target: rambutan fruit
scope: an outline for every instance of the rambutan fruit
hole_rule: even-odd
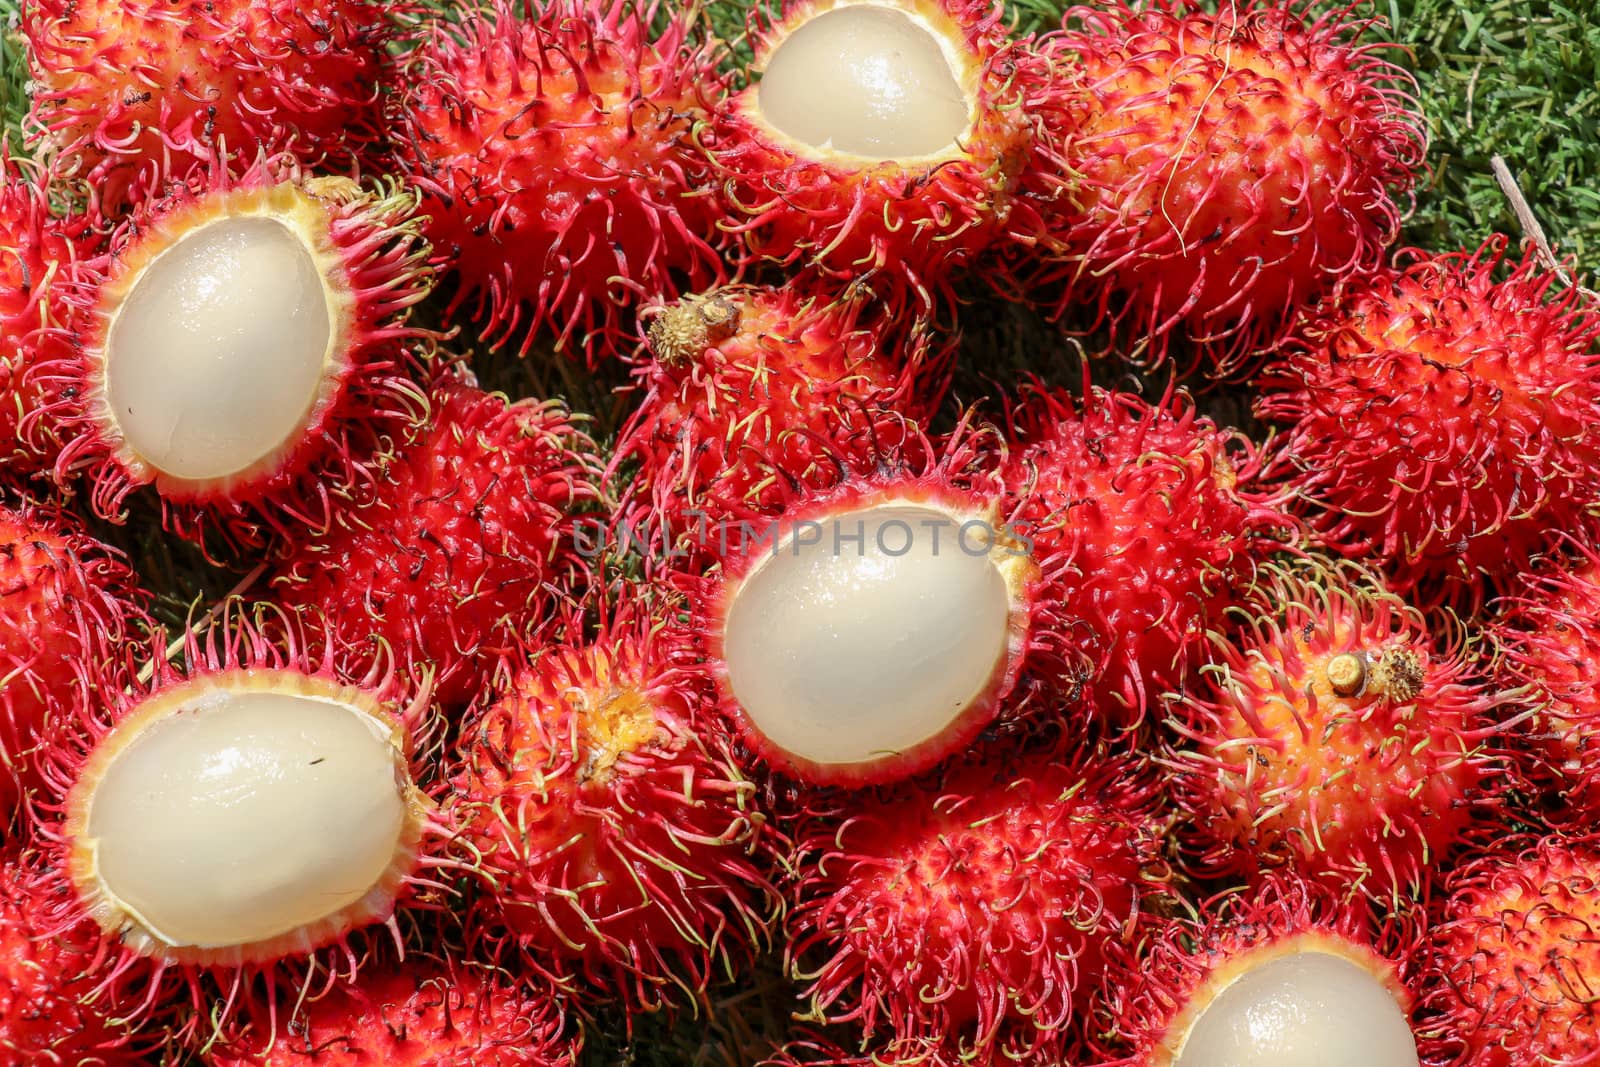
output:
[[[721,714],[752,753],[771,767],[804,783],[857,786],[894,781],[927,770],[973,741],[996,716],[1027,661],[1046,662],[1061,606],[1042,598],[1030,543],[1005,524],[997,461],[983,453],[995,443],[977,431],[960,433],[944,445],[876,453],[852,468],[841,461],[842,481],[821,491],[800,490],[777,515],[721,521],[698,535],[716,541],[721,564],[686,581],[695,646],[717,684]]]
[[[716,223],[722,212],[705,158],[695,148],[696,129],[712,99],[726,90],[714,50],[692,43],[686,17],[674,16],[653,32],[654,5],[636,6],[623,0],[551,0],[523,15],[507,0],[498,0],[458,22],[434,20],[399,71],[390,108],[394,147],[393,168],[425,193],[424,208],[440,264],[454,270],[461,282],[455,305],[475,298],[484,338],[498,342],[525,325],[524,354],[537,328],[550,327],[563,350],[575,341],[589,357],[620,338],[621,310],[646,298],[705,286],[723,278]]]
[[[1087,682],[1096,710],[1118,724],[1138,723],[1163,694],[1178,689],[1210,652],[1207,633],[1252,582],[1256,566],[1290,538],[1295,528],[1276,492],[1261,482],[1262,464],[1249,440],[1197,416],[1188,398],[1166,399],[1154,406],[1131,394],[1091,390],[1081,405],[1064,393],[1032,387],[1011,414],[1014,450],[1006,479],[1014,500],[1013,523],[1027,530],[1043,573],[1045,598],[1062,604],[1091,667]]]
[[[1416,933],[1408,916],[1375,924],[1365,907],[1339,901],[1321,886],[1274,877],[1253,891],[1232,890],[1205,903],[1197,915],[1155,921],[1131,952],[1113,941],[1114,959],[1098,999],[1091,1041],[1099,1053],[1091,1062],[1119,1067],[1310,1067],[1359,1064],[1363,1067],[1418,1067],[1417,1035],[1409,1022],[1414,1000],[1410,985]]]
[[[1593,932],[1600,923],[1600,846],[1589,836],[1579,839],[1501,840],[1491,850],[1453,872],[1446,884],[1448,896],[1432,934],[1430,987],[1424,999],[1430,1018],[1424,1037],[1430,1061],[1460,1067],[1520,1067],[1539,1063],[1577,1067],[1600,1059],[1600,1012],[1594,991],[1600,987],[1600,943]]]
[[[409,343],[427,336],[405,320],[430,286],[414,196],[392,185],[369,192],[344,179],[306,178],[280,160],[261,160],[237,180],[220,169],[198,172],[161,201],[140,209],[119,232],[103,269],[84,268],[73,281],[81,343],[66,357],[39,368],[67,441],[57,460],[60,478],[84,472],[92,483],[92,504],[99,514],[116,518],[131,490],[152,483],[160,494],[177,529],[224,527],[249,541],[264,523],[296,536],[327,524],[329,488],[360,485],[384,436],[409,426],[421,391],[406,378]]]
[[[928,408],[917,394],[917,369],[932,360],[925,335],[913,334],[899,352],[884,351],[886,325],[861,294],[828,298],[815,291],[730,285],[649,310],[648,359],[634,372],[646,395],[622,434],[617,459],[638,458],[642,479],[659,514],[669,519],[694,511],[709,518],[773,509],[783,499],[783,482],[812,483],[818,465],[834,470],[833,450],[843,446],[840,435],[859,434],[877,411],[899,412],[915,418]]]
[[[560,402],[508,401],[503,395],[483,392],[465,378],[445,378],[431,391],[429,421],[420,439],[403,446],[381,464],[371,487],[337,507],[332,524],[288,558],[273,581],[280,603],[308,617],[311,635],[333,648],[346,671],[361,671],[390,656],[408,673],[432,672],[439,700],[450,707],[472,700],[502,658],[537,641],[535,632],[550,612],[550,588],[571,579],[582,563],[573,531],[574,513],[598,499],[600,475],[596,448]]]
[[[48,508],[0,506],[0,762],[0,827],[8,823],[21,795],[42,786],[39,749],[50,745],[60,727],[94,697],[93,682],[96,672],[116,657],[144,620],[143,599],[131,571],[120,554],[87,536],[69,515]]]
[[[209,1067],[374,1067],[571,1067],[576,1042],[565,1034],[565,1020],[556,997],[538,987],[467,966],[408,960],[404,967],[367,968],[351,983],[341,984],[279,1016],[279,1028],[264,1039],[252,1037],[208,1056]]]
[[[671,1001],[675,988],[698,997],[716,972],[727,973],[764,941],[776,907],[774,840],[758,807],[756,786],[741,773],[715,735],[698,729],[709,690],[703,680],[675,665],[661,633],[664,622],[642,603],[607,609],[598,634],[585,642],[580,618],[569,623],[565,641],[548,645],[523,662],[501,697],[467,725],[448,805],[477,866],[496,882],[487,905],[534,968],[563,983],[575,973],[634,1009],[652,1010]]]
[[[1600,811],[1600,708],[1592,676],[1592,665],[1600,660],[1600,556],[1587,549],[1572,568],[1551,569],[1529,578],[1521,594],[1500,602],[1501,612],[1489,632],[1496,648],[1495,666],[1506,690],[1516,694],[1515,705],[1530,713],[1520,724],[1527,749],[1513,749],[1519,767],[1536,790],[1557,798],[1557,807],[1544,815],[1565,822],[1589,823]]]
[[[1006,232],[1014,190],[1032,142],[1033,124],[1022,103],[1043,86],[1045,74],[1007,34],[1001,6],[984,0],[790,0],[774,18],[751,9],[752,83],[720,105],[705,142],[739,210],[731,222],[755,256],[787,265],[809,264],[846,283],[863,283],[896,299],[908,295],[926,311],[949,298],[950,278]]]
[[[878,1063],[1059,1063],[1073,1036],[1085,998],[1105,961],[1107,942],[1136,934],[1148,897],[1165,893],[1165,872],[1158,857],[1162,829],[1151,778],[1128,758],[1087,751],[1057,758],[995,761],[953,767],[934,784],[912,783],[850,803],[841,820],[819,817],[801,831],[795,867],[800,878],[788,919],[792,966],[818,1021],[855,1024]]]
[[[429,722],[427,689],[410,694],[389,670],[348,682],[337,675],[328,657],[313,661],[290,634],[279,644],[266,639],[260,621],[229,608],[205,636],[186,633],[184,664],[169,663],[158,644],[136,682],[98,688],[99,704],[57,735],[46,755],[46,777],[59,801],[37,804],[38,837],[48,866],[39,873],[37,892],[50,895],[49,930],[94,936],[110,964],[96,991],[132,1020],[187,990],[193,1009],[172,1024],[177,1040],[188,1040],[204,1018],[221,1027],[244,996],[264,986],[270,1004],[285,980],[309,991],[356,970],[365,952],[354,942],[364,928],[387,925],[397,941],[396,908],[434,891],[430,870],[450,862],[439,855],[439,839],[447,834],[414,779],[413,740]],[[219,1006],[210,1003],[207,978],[225,991]]]
[[[1212,370],[1230,372],[1232,358],[1280,335],[1292,311],[1375,266],[1395,237],[1423,164],[1426,136],[1411,76],[1383,58],[1388,46],[1358,40],[1371,24],[1340,8],[1309,21],[1286,3],[1207,10],[1188,0],[1165,0],[1152,5],[1072,8],[1040,48],[1076,66],[1061,124],[1030,180],[1054,239],[1044,273],[1068,279],[1061,312],[1092,294],[1119,339],[1140,348],[1148,337],[1151,360],[1160,359],[1173,332],[1213,344]]]
[[[1480,598],[1485,580],[1519,573],[1561,533],[1593,536],[1600,528],[1595,503],[1600,477],[1600,307],[1538,264],[1531,250],[1521,263],[1505,264],[1505,239],[1495,238],[1473,253],[1434,255],[1416,252],[1340,303],[1311,312],[1265,380],[1257,408],[1263,417],[1291,424],[1283,455],[1293,463],[1295,488],[1315,507],[1311,519],[1342,549],[1384,561],[1402,590],[1426,582]]]
[[[249,159],[261,151],[290,150],[304,162],[338,170],[348,168],[358,151],[381,137],[378,109],[378,75],[383,50],[395,32],[395,14],[410,5],[378,0],[38,0],[23,10],[21,28],[28,47],[33,103],[28,125],[50,155],[70,155],[87,163],[86,182],[104,210],[114,211],[199,161],[228,150]]]
[[[159,1041],[154,1037],[144,1038],[113,1019],[92,995],[102,967],[94,937],[54,931],[49,897],[41,896],[29,864],[36,864],[39,857],[11,852],[0,859],[0,1055],[18,1065],[73,1065],[77,1067],[131,1067],[148,1062],[143,1053]]]
[[[1216,663],[1204,668],[1205,682],[1172,706],[1171,725],[1184,742],[1171,756],[1174,789],[1190,816],[1183,831],[1191,863],[1203,874],[1243,874],[1282,868],[1383,901],[1394,901],[1418,885],[1468,828],[1475,810],[1495,802],[1486,785],[1495,763],[1487,741],[1498,729],[1489,715],[1499,701],[1491,686],[1476,676],[1459,633],[1427,622],[1421,613],[1381,586],[1376,577],[1354,565],[1308,561],[1266,567],[1245,603],[1229,611],[1232,636],[1216,635]]]

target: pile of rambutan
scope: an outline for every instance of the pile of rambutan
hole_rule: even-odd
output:
[[[1284,0],[1124,0],[1055,12],[1003,0],[293,0],[27,0],[12,42],[28,91],[0,169],[0,1067],[690,1067],[1527,1067],[1600,1063],[1600,694],[1600,299],[1541,234],[1458,233],[1459,249],[1399,248],[1413,197],[1428,194],[1427,116],[1403,46],[1366,7]]]

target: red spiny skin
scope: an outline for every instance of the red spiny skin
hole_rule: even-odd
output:
[[[1600,843],[1588,835],[1578,838],[1513,839],[1496,842],[1494,848],[1453,872],[1432,938],[1430,987],[1424,1000],[1430,1021],[1424,1042],[1429,1062],[1452,1067],[1525,1067],[1533,1064],[1584,1067],[1600,1062],[1600,944],[1594,933],[1600,922]]]
[[[0,761],[0,826],[9,822],[23,790],[41,790],[45,785],[38,761],[41,747],[48,747],[62,727],[92,697],[94,680],[107,662],[114,659],[145,620],[142,595],[133,574],[119,554],[85,535],[69,515],[41,508],[0,506]]]
[[[1215,344],[1207,358],[1218,372],[1232,372],[1233,358],[1280,335],[1292,311],[1375,266],[1395,235],[1422,166],[1426,137],[1411,77],[1382,57],[1389,46],[1358,41],[1371,24],[1337,9],[1310,23],[1287,2],[1211,14],[1184,0],[1167,0],[1147,7],[1073,8],[1041,48],[1078,66],[1066,106],[1028,184],[1039,192],[1056,241],[1043,274],[1069,280],[1059,312],[1090,297],[1129,345],[1151,340],[1151,357],[1159,359],[1173,332]]]
[[[842,283],[865,282],[897,304],[908,298],[924,311],[953,301],[951,277],[972,265],[984,250],[1009,233],[1015,187],[1033,140],[1033,124],[1024,106],[1047,85],[1043,61],[1007,36],[1002,7],[987,0],[897,0],[889,6],[915,14],[950,45],[965,71],[957,74],[965,92],[974,92],[973,121],[954,145],[943,153],[909,162],[882,161],[806,146],[774,130],[762,117],[757,81],[719,106],[705,142],[738,209],[730,223],[754,256],[786,265],[813,264]],[[806,23],[843,5],[848,0],[792,0],[769,23],[756,7],[750,12],[751,72],[762,72],[780,45]]]
[[[1459,596],[1482,597],[1484,583],[1528,569],[1530,560],[1563,532],[1591,540],[1599,528],[1592,508],[1600,477],[1600,308],[1538,264],[1531,250],[1521,264],[1504,262],[1504,239],[1496,237],[1475,253],[1415,253],[1340,304],[1310,313],[1277,366],[1268,372],[1257,408],[1263,417],[1291,424],[1284,454],[1296,467],[1294,486],[1315,508],[1312,520],[1348,551],[1388,563],[1400,588],[1442,581]]]
[[[903,786],[891,795],[854,801],[840,819],[817,819],[799,832],[796,898],[788,919],[793,967],[817,1018],[854,1024],[882,1062],[920,1062],[919,1056],[936,1056],[935,1062],[1061,1062],[1111,941],[1137,932],[1145,895],[1163,891],[1155,858],[1161,832],[1148,777],[1126,760],[1097,752],[1086,758],[979,764],[949,771],[938,784]]]
[[[1110,942],[1110,961],[1095,999],[1093,1025],[1088,1029],[1093,1058],[1084,1061],[1107,1067],[1171,1067],[1191,1027],[1214,997],[1245,970],[1279,953],[1310,949],[1337,955],[1368,970],[1388,987],[1404,1014],[1412,1011],[1420,923],[1410,911],[1375,925],[1364,902],[1354,902],[1323,886],[1289,877],[1270,876],[1254,889],[1229,891],[1203,903],[1196,915],[1152,920],[1143,938],[1132,942]]]
[[[572,577],[580,563],[573,528],[574,512],[598,500],[599,463],[594,446],[560,402],[510,401],[461,381],[446,381],[433,391],[431,421],[420,439],[399,449],[370,491],[347,502],[328,529],[285,562],[274,584],[281,602],[322,622],[311,629],[324,635],[348,669],[360,670],[389,655],[411,674],[432,666],[438,699],[451,708],[475,700],[499,660],[531,644],[550,611],[550,588]]]
[[[1534,788],[1558,799],[1556,808],[1543,814],[1561,823],[1589,824],[1600,814],[1600,704],[1593,682],[1593,665],[1600,660],[1600,559],[1588,551],[1568,569],[1552,569],[1529,579],[1520,595],[1501,602],[1502,613],[1489,633],[1497,649],[1496,667],[1507,690],[1516,694],[1515,705],[1532,713],[1519,727],[1528,740],[1527,752],[1517,749],[1514,756]]]
[[[684,514],[692,509],[711,519],[774,510],[788,483],[812,483],[837,469],[832,454],[842,436],[859,435],[879,410],[919,415],[929,408],[914,395],[912,376],[925,358],[926,338],[909,337],[902,352],[883,350],[887,325],[861,298],[831,298],[785,288],[728,287],[659,308],[649,330],[650,356],[634,373],[647,394],[622,434],[618,457],[638,457],[657,513],[682,528],[690,523]]]
[[[156,486],[168,528],[209,548],[216,538],[234,547],[259,548],[275,537],[293,545],[331,522],[332,496],[354,493],[371,481],[378,454],[417,421],[422,391],[410,380],[433,335],[409,323],[410,308],[425,297],[433,284],[425,265],[427,247],[418,234],[417,197],[393,183],[366,191],[345,180],[310,177],[285,157],[259,160],[237,178],[218,165],[198,168],[160,199],[146,202],[112,234],[111,253],[79,262],[64,283],[76,342],[37,368],[48,402],[24,419],[23,433],[58,427],[66,442],[56,455],[55,476],[63,484],[81,476],[88,481],[88,502],[96,514],[115,521],[125,517],[126,498],[142,485]],[[148,266],[182,237],[224,217],[291,211],[309,230],[310,252],[328,272],[326,282],[348,305],[333,317],[337,341],[320,389],[298,434],[263,460],[240,472],[215,479],[182,479],[161,470],[129,446],[105,393],[112,322]]]
[[[484,13],[456,24],[435,20],[399,72],[390,111],[395,149],[390,165],[423,191],[438,262],[462,280],[456,304],[475,299],[485,338],[499,343],[524,326],[523,354],[540,328],[554,330],[559,348],[575,345],[592,360],[621,341],[622,310],[647,296],[674,295],[682,282],[695,289],[722,279],[723,269],[714,241],[722,211],[704,159],[694,148],[697,124],[725,86],[714,50],[692,43],[684,19],[673,18],[658,35],[649,28],[656,7],[639,8],[614,0],[554,0],[526,18],[498,0]]]
[[[576,973],[636,1011],[657,1009],[680,989],[702,992],[714,974],[730,972],[766,941],[777,898],[771,883],[776,840],[757,804],[757,787],[738,770],[716,736],[700,730],[707,690],[704,678],[672,666],[658,634],[663,623],[636,604],[620,608],[591,643],[580,643],[581,622],[568,627],[566,644],[550,644],[518,670],[506,693],[468,726],[448,805],[483,870],[496,881],[491,908],[534,968],[563,983]]]
[[[0,469],[17,472],[48,465],[48,457],[58,444],[49,427],[27,417],[45,402],[45,389],[37,379],[37,365],[58,356],[71,340],[64,326],[70,311],[63,305],[59,287],[62,273],[79,257],[79,248],[93,252],[88,216],[52,217],[42,174],[25,162],[0,157],[0,174],[5,182],[0,191],[0,443]],[[25,438],[21,432],[25,421],[32,421],[32,431]]]
[[[144,1050],[158,1042],[138,1037],[129,1029],[114,1023],[107,1005],[91,998],[104,964],[94,939],[77,932],[53,932],[48,903],[34,884],[35,876],[22,866],[37,857],[21,858],[12,853],[0,861],[0,1056],[6,1063],[92,1067],[131,1067],[148,1062]]]
[[[1250,442],[1197,416],[1187,398],[1154,406],[1133,395],[1094,390],[1082,406],[1065,393],[1034,388],[1011,415],[1015,445],[1006,479],[1013,501],[1013,523],[1028,532],[1044,577],[1043,598],[1062,605],[1085,661],[1079,672],[1097,711],[1123,726],[1136,723],[1210,655],[1207,632],[1252,582],[1257,564],[1282,545],[1295,527],[1277,495],[1261,482],[1261,465]]]
[[[1416,888],[1469,827],[1475,810],[1497,803],[1488,784],[1496,763],[1488,742],[1497,730],[1489,716],[1500,700],[1492,685],[1475,676],[1466,650],[1453,635],[1432,630],[1423,617],[1358,567],[1306,563],[1264,569],[1257,587],[1229,621],[1231,636],[1217,635],[1216,663],[1205,680],[1174,707],[1171,723],[1184,742],[1170,759],[1180,803],[1191,815],[1183,838],[1194,869],[1209,875],[1243,875],[1277,867],[1389,902]]]
[[[346,168],[365,145],[380,138],[377,85],[382,51],[394,34],[394,16],[410,6],[377,0],[42,0],[29,4],[22,21],[36,90],[29,121],[52,151],[80,157],[88,167],[88,184],[109,212],[157,188],[160,181],[223,149],[248,161],[262,151],[290,150],[302,161],[336,170]]]
[[[209,1067],[555,1067],[572,1067],[576,1043],[564,1035],[566,1020],[554,995],[535,986],[510,983],[466,967],[443,967],[408,956],[406,965],[362,972],[352,984],[337,985],[325,995],[280,1016],[278,1028],[255,1050],[248,1041],[209,1056]]]

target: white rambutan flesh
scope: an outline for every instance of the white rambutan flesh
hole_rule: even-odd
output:
[[[781,42],[766,65],[758,90],[758,104],[764,120],[785,135],[818,150],[828,150],[876,160],[914,158],[939,154],[952,148],[971,122],[971,109],[947,47],[934,29],[898,8],[869,3],[855,3],[831,9],[802,24]]]
[[[413,868],[422,812],[403,750],[403,731],[359,691],[293,671],[243,671],[204,677],[159,692],[129,714],[97,747],[68,801],[73,881],[100,925],[146,955],[269,955],[329,941],[351,926],[385,915],[399,883]]]
[[[773,745],[811,764],[862,764],[915,748],[949,728],[989,691],[1006,661],[1013,593],[1005,569],[1005,550],[994,547],[991,526],[925,505],[892,501],[800,524],[777,541],[731,594],[723,646],[728,683],[750,724]]]
[[[105,367],[108,409],[129,448],[152,467],[170,476],[196,480],[220,479],[247,470],[293,443],[311,415],[326,374],[337,317],[316,258],[301,235],[274,217],[247,215],[221,218],[193,230],[161,253],[137,276],[110,324]]]
[[[1243,969],[1202,1007],[1173,1062],[1175,1067],[1415,1067],[1419,1062],[1414,1036],[1400,1005],[1380,978],[1350,959],[1329,952],[1301,950],[1276,955]]]

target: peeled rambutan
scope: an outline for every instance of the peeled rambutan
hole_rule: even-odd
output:
[[[1432,934],[1430,986],[1425,1001],[1430,1017],[1424,1036],[1431,1061],[1459,1067],[1523,1067],[1534,1064],[1582,1066],[1600,1056],[1600,1014],[1594,993],[1600,986],[1600,944],[1594,933],[1600,922],[1600,848],[1592,836],[1575,839],[1505,840],[1450,875],[1439,921]]]
[[[840,461],[840,480],[829,488],[797,491],[776,516],[756,515],[709,524],[696,536],[714,545],[721,564],[686,580],[694,646],[716,681],[722,717],[756,756],[783,774],[810,784],[858,786],[892,781],[925,771],[973,741],[996,716],[1027,662],[1046,662],[1056,651],[1061,606],[1041,596],[1032,545],[1005,524],[1003,491],[987,434],[971,430],[939,446],[909,435],[902,448],[874,453],[853,466]]]
[[[79,1067],[131,1067],[148,1062],[143,1053],[160,1039],[142,1037],[114,1019],[92,995],[102,969],[94,937],[54,931],[49,898],[40,894],[33,868],[39,857],[11,852],[0,859],[0,1055],[18,1065],[75,1065]]]
[[[1527,750],[1515,749],[1517,761],[1534,788],[1557,797],[1557,808],[1545,814],[1560,821],[1590,822],[1600,811],[1600,705],[1593,682],[1593,664],[1600,661],[1600,557],[1588,549],[1571,569],[1551,569],[1529,579],[1521,594],[1500,602],[1501,611],[1489,632],[1496,647],[1496,667],[1507,691],[1515,694],[1515,705],[1530,713],[1519,724]]]
[[[1119,1067],[1298,1067],[1359,1064],[1363,1067],[1418,1067],[1417,1037],[1409,1021],[1414,1001],[1411,988],[1416,933],[1409,917],[1375,924],[1364,906],[1339,901],[1325,887],[1274,877],[1253,891],[1232,890],[1207,902],[1195,916],[1156,921],[1130,951],[1113,941],[1114,956],[1099,997],[1091,1041],[1099,1054],[1091,1062]]]
[[[1211,355],[1213,369],[1226,371],[1233,356],[1279,335],[1292,312],[1375,265],[1394,238],[1423,164],[1426,138],[1411,76],[1382,57],[1388,46],[1358,41],[1371,24],[1340,7],[1310,22],[1288,4],[1226,5],[1215,14],[1188,0],[1164,0],[1153,5],[1072,8],[1040,47],[1075,67],[1061,124],[1029,185],[1040,186],[1054,241],[1044,273],[1068,279],[1062,311],[1092,294],[1119,339],[1159,359],[1174,331],[1201,342],[1222,342]]]
[[[812,483],[819,465],[834,470],[833,450],[847,446],[840,437],[861,433],[877,411],[924,413],[926,402],[916,395],[916,370],[930,359],[925,336],[908,337],[901,352],[883,350],[887,326],[861,294],[830,298],[796,289],[737,286],[717,289],[653,309],[648,332],[649,358],[635,373],[647,393],[623,433],[618,459],[636,458],[652,503],[664,518],[680,520],[691,510],[709,518],[773,509],[785,494],[784,483]]]
[[[483,392],[465,378],[444,379],[431,391],[429,424],[419,440],[402,446],[379,466],[371,488],[341,503],[330,526],[287,559],[273,583],[281,603],[309,617],[312,636],[331,645],[345,670],[360,671],[390,656],[408,673],[432,672],[438,698],[446,705],[464,704],[475,697],[501,658],[537,642],[536,631],[550,613],[550,588],[570,579],[582,563],[573,529],[574,513],[598,499],[599,461],[594,446],[561,402],[508,401],[503,395]]]
[[[344,170],[366,145],[380,138],[377,83],[382,52],[395,30],[394,15],[410,5],[383,0],[39,0],[28,5],[21,18],[33,81],[33,108],[27,122],[51,155],[77,156],[87,164],[86,182],[105,210],[118,210],[126,197],[152,190],[168,175],[182,175],[192,164],[226,150],[252,159],[260,150],[289,150],[306,163]]]
[[[207,1057],[209,1067],[375,1067],[572,1067],[576,1042],[565,1034],[565,1020],[559,1004],[550,992],[473,967],[407,959],[405,966],[365,969],[352,983],[341,984],[281,1015],[277,1032],[247,1039]]]
[[[1116,724],[1136,723],[1210,655],[1208,632],[1251,583],[1257,567],[1295,528],[1276,493],[1261,482],[1261,463],[1251,442],[1200,417],[1186,398],[1151,404],[1131,394],[1093,390],[1081,405],[1063,392],[1033,388],[1011,414],[1015,449],[1006,478],[1014,500],[1013,523],[1027,531],[1043,573],[1043,597],[1060,603],[1088,660],[1087,685],[1097,711]]]
[[[278,643],[266,639],[261,623],[230,607],[203,637],[187,632],[182,665],[168,662],[158,643],[136,682],[99,687],[97,703],[52,739],[45,775],[59,801],[35,805],[44,860],[34,891],[49,897],[47,928],[65,935],[95,937],[110,969],[95,991],[131,1020],[186,990],[193,1008],[170,1027],[181,1042],[207,1021],[220,1027],[242,999],[264,987],[271,1008],[286,982],[308,992],[358,968],[364,928],[386,926],[397,942],[396,907],[432,893],[431,869],[450,862],[438,854],[444,830],[414,779],[413,740],[428,722],[428,691],[408,692],[389,670],[347,682],[335,672],[330,659],[312,660],[290,634]],[[207,991],[217,985],[224,997],[214,1006]]]
[[[296,537],[327,524],[330,486],[345,492],[370,478],[369,464],[386,436],[410,425],[421,391],[408,380],[409,344],[427,335],[407,324],[408,309],[426,295],[430,284],[413,196],[392,185],[368,191],[347,180],[305,177],[280,160],[261,160],[239,179],[213,168],[133,215],[114,239],[114,255],[78,271],[72,281],[80,344],[39,371],[67,441],[57,459],[58,476],[87,475],[96,512],[116,518],[133,489],[153,483],[180,531],[225,528],[243,540],[258,538],[264,525]]]
[[[1486,741],[1497,731],[1490,714],[1498,702],[1492,686],[1477,677],[1459,635],[1434,625],[1356,565],[1309,561],[1267,567],[1244,604],[1230,611],[1230,635],[1217,635],[1216,663],[1204,669],[1205,682],[1174,705],[1170,723],[1184,742],[1171,756],[1175,792],[1190,815],[1183,829],[1190,860],[1204,874],[1242,874],[1281,868],[1382,901],[1393,901],[1419,885],[1470,825],[1475,810],[1495,802],[1485,787],[1495,763]]]
[[[0,506],[0,762],[0,827],[8,823],[22,793],[42,786],[39,750],[52,744],[57,731],[94,696],[93,679],[116,656],[143,620],[143,599],[130,569],[118,553],[87,536],[70,516],[48,508]]]
[[[1311,312],[1264,381],[1259,414],[1291,424],[1283,454],[1295,467],[1294,487],[1315,507],[1311,517],[1340,548],[1384,561],[1401,589],[1439,581],[1460,593],[1481,597],[1484,580],[1515,575],[1562,533],[1594,536],[1600,527],[1593,505],[1600,486],[1600,307],[1538,264],[1534,252],[1507,269],[1504,240],[1496,237],[1474,253],[1435,255],[1417,252],[1340,303]]]
[[[653,1009],[670,1000],[676,987],[698,997],[716,972],[726,973],[765,939],[775,908],[773,837],[757,804],[757,787],[739,771],[715,734],[699,730],[709,690],[703,679],[674,665],[660,634],[665,622],[642,603],[611,607],[598,635],[586,642],[578,619],[569,624],[565,641],[548,645],[519,666],[505,693],[467,726],[448,807],[480,869],[496,883],[485,907],[493,910],[535,968],[562,982],[574,971],[634,1009]]]
[[[731,222],[755,256],[782,263],[813,265],[846,283],[862,283],[897,298],[908,294],[925,310],[949,296],[950,278],[1006,232],[1013,192],[1032,143],[1033,123],[1023,103],[1043,85],[1044,72],[1006,32],[1001,5],[983,0],[791,0],[771,19],[751,9],[752,84],[720,105],[705,142],[739,210]]]
[[[645,298],[702,287],[721,278],[724,270],[714,246],[721,207],[694,138],[711,100],[726,90],[714,50],[692,43],[686,18],[674,17],[653,32],[650,19],[657,9],[616,0],[549,0],[524,16],[506,0],[456,22],[434,20],[399,71],[389,114],[395,129],[393,167],[425,193],[424,208],[439,261],[462,280],[455,305],[475,298],[486,339],[501,341],[521,326],[529,328],[523,351],[541,326],[554,329],[560,349],[576,343],[590,356],[620,336],[621,309]]]
[[[1165,892],[1153,780],[1126,757],[1090,751],[1057,758],[1003,759],[957,767],[932,784],[908,783],[889,793],[850,803],[839,819],[819,818],[800,831],[797,897],[788,917],[793,966],[816,1020],[856,1025],[878,1062],[1058,1062],[1076,1031],[1079,1013],[1104,961],[1107,941],[1135,934],[1148,896]]]

